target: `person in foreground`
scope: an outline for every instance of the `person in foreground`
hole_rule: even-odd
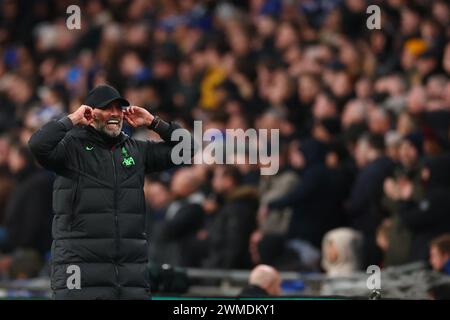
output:
[[[51,121],[33,134],[29,141],[29,147],[40,164],[58,175],[54,183],[53,200],[54,217],[52,230],[53,242],[51,252],[51,286],[54,299],[150,299],[150,286],[147,268],[147,237],[145,231],[145,203],[143,190],[145,174],[166,169],[175,166],[171,158],[171,151],[176,142],[171,142],[171,134],[176,129],[184,130],[174,123],[168,123],[150,113],[144,108],[133,106],[126,100],[122,98],[116,89],[108,85],[100,85],[89,92],[84,104],[73,113],[57,121]],[[131,138],[121,131],[125,119],[133,128],[145,126],[159,134],[164,142],[140,141]]]
[[[253,269],[250,274],[249,279],[249,284],[241,291],[240,296],[243,297],[256,297],[281,296],[281,277],[278,271],[274,268],[268,265],[260,264]]]

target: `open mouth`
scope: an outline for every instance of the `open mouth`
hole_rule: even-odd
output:
[[[110,126],[114,125],[119,126],[120,122],[119,120],[108,120],[107,123],[107,125],[112,125]]]

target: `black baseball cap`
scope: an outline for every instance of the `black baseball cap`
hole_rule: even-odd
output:
[[[106,84],[104,84],[96,87],[91,90],[88,94],[85,100],[84,104],[89,106],[93,108],[97,108],[102,109],[106,108],[110,103],[114,101],[118,101],[121,106],[125,107],[131,105],[127,100],[123,98],[117,90],[111,86]]]

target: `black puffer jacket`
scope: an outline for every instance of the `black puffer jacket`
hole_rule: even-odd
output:
[[[147,269],[147,243],[145,231],[145,204],[143,190],[145,173],[161,170],[174,166],[171,160],[171,149],[176,142],[170,142],[171,132],[178,127],[175,123],[160,125],[157,131],[165,142],[160,143],[133,140],[123,133],[113,140],[108,139],[90,126],[74,127],[69,117],[48,123],[31,137],[29,145],[37,160],[45,167],[55,171],[58,175],[54,185],[53,208],[55,213],[52,231],[53,236],[52,253],[51,284],[55,299],[147,299],[151,293]],[[72,265],[79,267],[81,284],[81,289],[69,289],[67,283],[73,271],[67,268]]]

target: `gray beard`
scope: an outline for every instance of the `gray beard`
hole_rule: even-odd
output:
[[[119,128],[116,130],[112,131],[107,129],[107,125],[106,122],[102,123],[101,123],[94,121],[94,123],[93,124],[96,129],[106,135],[113,138],[117,137],[121,133],[122,127],[122,122],[119,123]]]

